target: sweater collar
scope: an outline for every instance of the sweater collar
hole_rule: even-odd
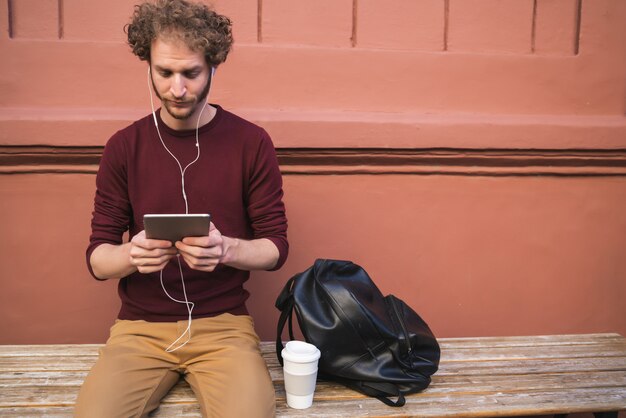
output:
[[[173,136],[180,137],[187,137],[191,136],[195,138],[196,129],[194,127],[193,129],[177,130],[171,128],[164,123],[161,117],[161,112],[162,108],[159,108],[156,112],[159,128],[168,134]],[[211,130],[218,123],[222,116],[224,111],[220,105],[209,103],[209,105],[213,106],[216,110],[214,117],[206,124],[198,129],[198,133],[201,134]]]

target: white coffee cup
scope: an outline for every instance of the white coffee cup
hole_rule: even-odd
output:
[[[285,384],[285,388],[288,406],[297,409],[306,409],[312,405],[316,382],[318,366],[318,361],[320,357],[320,352],[314,345],[301,341],[289,341],[281,353],[284,362],[283,371]]]

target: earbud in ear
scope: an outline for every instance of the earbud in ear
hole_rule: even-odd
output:
[[[213,77],[216,69],[215,67],[211,67],[211,77]]]

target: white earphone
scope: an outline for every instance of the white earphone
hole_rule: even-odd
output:
[[[159,128],[154,106],[153,99],[151,72],[150,64],[148,66],[148,80],[149,94],[153,118],[157,133],[161,143],[165,149],[176,162],[179,168],[181,175],[182,194],[185,204],[185,214],[189,213],[188,202],[185,190],[185,180],[184,178],[186,170],[198,160],[200,156],[199,135],[199,126],[200,120],[205,108],[207,107],[207,103],[205,102],[198,117],[196,129],[196,143],[197,157],[183,168],[180,162],[172,152],[168,148],[162,138]],[[188,324],[186,330],[173,342],[164,350],[167,352],[172,352],[177,350],[187,344],[191,338],[191,329],[192,313],[195,303],[188,301],[186,290],[180,259],[180,254],[178,254],[177,259],[182,285],[184,300],[179,300],[171,296],[166,289],[163,280],[163,270],[160,271],[160,281],[162,288],[167,296],[173,301],[182,304],[186,305],[188,313]],[[211,67],[211,76],[209,82],[209,88],[207,94],[207,99],[210,94],[213,78],[215,71],[215,67]],[[181,344],[173,348],[186,334],[188,338]]]
[[[198,134],[200,120],[206,106],[206,102],[204,105],[198,117],[196,129],[196,142],[197,154],[196,158],[183,168],[181,164],[174,154],[169,149],[166,145],[161,136],[155,111],[153,100],[151,73],[150,65],[148,65],[148,80],[149,94],[153,118],[159,139],[165,149],[176,162],[181,173],[182,190],[182,194],[185,204],[185,213],[188,213],[188,203],[185,188],[184,176],[187,169],[199,159],[200,155],[199,137]],[[215,67],[211,67],[211,76],[209,82],[209,89],[207,93],[207,97],[209,96],[215,71]]]

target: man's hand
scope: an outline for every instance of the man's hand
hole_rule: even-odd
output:
[[[150,273],[163,270],[172,257],[176,256],[177,250],[169,241],[163,240],[147,239],[145,235],[145,231],[141,231],[130,240],[131,247],[129,252],[130,262],[140,273]]]
[[[175,245],[189,267],[196,270],[212,272],[219,263],[242,270],[266,270],[272,268],[277,262],[279,255],[276,245],[266,238],[247,240],[223,236],[211,221],[208,236],[198,237],[186,237],[182,241],[178,241]]]
[[[208,235],[200,237],[185,237],[182,242],[178,241],[175,245],[181,255],[189,267],[196,270],[212,272],[221,261],[226,252],[224,237],[211,221]]]

